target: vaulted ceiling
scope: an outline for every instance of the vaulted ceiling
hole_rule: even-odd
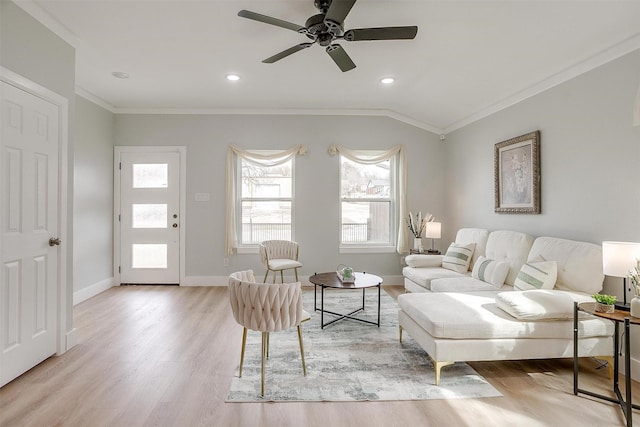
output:
[[[239,10],[245,9],[305,26],[306,19],[318,12],[311,0],[255,1],[179,0],[16,0],[17,4],[77,48],[77,91],[115,112],[178,111],[238,113],[386,115],[437,133],[446,133],[625,54],[640,48],[640,1],[452,1],[358,0],[345,19],[345,29],[369,27],[417,25],[419,29],[415,40],[371,41],[338,41],[358,67],[343,73],[318,44],[269,65],[260,61],[309,39],[293,31],[236,16]],[[382,85],[379,79],[390,76],[396,79],[392,85]],[[230,82],[225,77],[232,72],[240,76],[240,81]],[[127,72],[129,79],[114,78],[113,72]]]

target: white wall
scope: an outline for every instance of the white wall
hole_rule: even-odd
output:
[[[457,228],[469,226],[522,231],[535,236],[545,235],[592,242],[598,244],[605,240],[615,240],[640,242],[640,127],[631,127],[634,97],[640,81],[640,51],[635,51],[545,92],[448,135],[445,147],[446,169],[445,227],[447,239],[453,239]],[[494,214],[494,144],[534,130],[541,130],[541,199],[542,215]],[[622,300],[622,278],[606,278],[605,292],[617,295]],[[640,335],[634,332],[632,356],[640,360]]]
[[[328,147],[333,143],[353,148],[387,149],[397,144],[403,144],[407,150],[409,177],[408,208],[412,210],[432,211],[437,215],[443,214],[443,144],[436,135],[391,119],[381,117],[303,116],[123,115],[116,116],[116,145],[185,145],[187,149],[187,168],[186,275],[201,277],[226,277],[230,272],[248,268],[263,272],[257,255],[233,255],[229,267],[224,267],[225,193],[224,189],[226,156],[229,143],[248,149],[285,149],[297,144],[306,144],[310,153],[295,160],[295,238],[301,245],[302,277],[321,271],[331,271],[341,262],[357,269],[388,276],[401,275],[400,257],[396,254],[339,254],[338,247],[339,220],[338,215],[339,163],[327,154]],[[195,192],[211,194],[210,202],[194,202]]]
[[[113,150],[115,138],[115,115],[82,97],[77,96],[75,130],[76,139],[74,161],[74,209],[73,213],[74,235],[73,255],[74,259],[73,281],[74,285],[74,303],[77,303],[102,291],[113,285]]]
[[[72,305],[73,297],[73,243],[73,227],[71,213],[73,209],[73,153],[75,110],[75,49],[54,34],[12,2],[3,0],[0,3],[0,65],[68,99],[69,117],[68,160],[69,172],[67,217],[67,236],[62,248],[67,251],[67,312],[67,333],[73,329]]]
[[[446,229],[449,236],[462,226],[479,226],[491,229],[512,229],[526,232],[535,236],[548,235],[599,243],[603,240],[640,240],[640,129],[632,126],[633,101],[640,79],[640,51],[636,51],[480,121],[447,135],[445,154],[447,165]],[[534,130],[541,130],[541,196],[542,215],[494,214],[494,144]]]

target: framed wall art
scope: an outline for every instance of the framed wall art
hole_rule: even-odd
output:
[[[514,213],[537,214],[541,213],[540,200],[540,131],[536,131],[495,144],[494,152],[495,213]]]

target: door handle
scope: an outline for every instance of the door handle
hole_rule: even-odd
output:
[[[61,244],[61,241],[58,237],[54,238],[53,237],[49,239],[49,246],[54,247],[52,246],[57,246]]]
[[[172,227],[175,228],[179,227],[178,226],[178,224],[177,223],[173,223]]]

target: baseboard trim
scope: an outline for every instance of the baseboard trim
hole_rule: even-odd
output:
[[[73,293],[73,304],[74,306],[114,286],[115,286],[114,279],[115,278],[111,277],[89,286]]]
[[[66,343],[64,351],[66,352],[67,351],[74,347],[77,343],[77,339],[76,328],[73,328],[73,329],[67,332],[65,336],[66,339]]]

